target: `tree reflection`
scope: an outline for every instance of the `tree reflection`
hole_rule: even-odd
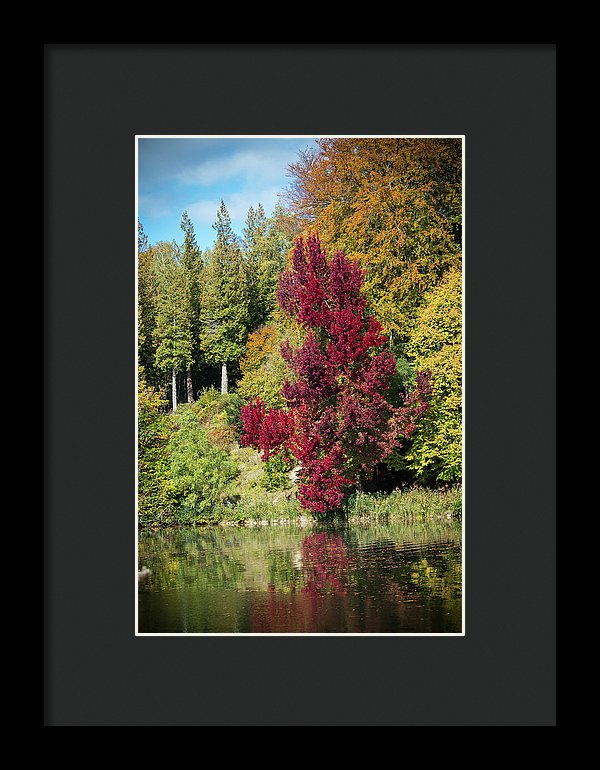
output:
[[[181,529],[139,534],[139,564],[150,569],[148,580],[138,586],[140,632],[187,633],[350,633],[455,632],[461,630],[461,561],[460,531],[440,526],[412,527],[399,523],[369,527],[332,527],[319,531],[281,527],[235,529]]]
[[[347,595],[347,584],[348,558],[346,545],[341,536],[322,532],[308,535],[303,538],[302,545],[302,560],[304,575],[303,593],[313,596],[328,594]]]

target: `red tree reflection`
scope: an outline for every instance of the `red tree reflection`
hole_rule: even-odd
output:
[[[302,560],[304,571],[305,581],[302,592],[312,596],[322,595],[332,593],[338,595],[347,595],[347,577],[348,559],[346,546],[341,536],[336,536],[323,532],[305,536],[302,542]]]
[[[251,608],[252,632],[310,632],[327,630],[329,614],[332,608],[326,596],[348,596],[347,572],[349,561],[345,544],[342,537],[324,533],[317,533],[304,537],[301,547],[303,586],[300,592],[296,592],[295,586],[290,586],[290,591],[278,591],[271,584],[266,595],[252,597]],[[341,605],[333,611],[337,613],[344,612]]]

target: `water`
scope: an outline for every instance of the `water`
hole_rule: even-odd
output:
[[[138,633],[460,633],[462,620],[461,593],[461,524],[455,521],[300,527],[295,525],[242,528],[188,528],[139,533],[139,565],[150,568],[150,575],[138,588]]]

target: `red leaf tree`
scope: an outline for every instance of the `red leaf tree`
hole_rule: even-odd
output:
[[[291,266],[281,274],[277,294],[279,307],[304,327],[307,333],[301,346],[294,350],[288,343],[280,350],[293,375],[282,387],[288,408],[267,410],[258,399],[242,409],[244,432],[241,443],[260,449],[265,461],[276,451],[299,464],[299,498],[302,506],[316,513],[326,513],[338,509],[346,493],[356,485],[361,474],[367,475],[411,434],[427,407],[431,390],[429,373],[418,373],[414,390],[396,406],[390,402],[390,384],[396,372],[395,358],[387,347],[381,325],[366,309],[366,301],[360,290],[364,280],[363,270],[338,250],[329,262],[316,234],[296,241]]]

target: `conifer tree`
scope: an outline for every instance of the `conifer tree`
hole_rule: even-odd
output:
[[[148,238],[144,231],[143,226],[138,218],[138,253],[147,251],[149,248],[149,243]]]
[[[145,372],[145,380],[154,387],[158,386],[159,376],[155,366],[155,348],[153,342],[153,337],[156,315],[156,303],[157,291],[154,268],[155,250],[149,246],[149,242],[142,225],[138,220],[137,270],[138,284],[137,303],[138,325],[138,364]]]
[[[199,285],[202,268],[201,252],[197,244],[194,228],[187,211],[184,210],[180,225],[184,233],[184,239],[182,253],[182,266],[187,286],[187,294],[189,302],[188,312],[192,339],[192,359],[186,373],[186,390],[188,403],[194,401],[194,394],[191,365],[198,362],[200,357],[200,347],[199,343],[200,333],[200,290]]]
[[[188,370],[192,360],[192,337],[189,313],[189,301],[188,286],[183,268],[178,256],[175,246],[171,246],[157,263],[158,287],[156,324],[153,336],[155,347],[155,362],[158,369],[171,373],[172,403],[173,413],[177,407],[177,374]]]
[[[228,393],[228,365],[239,360],[243,352],[248,333],[249,321],[249,301],[245,267],[237,237],[233,231],[229,213],[222,199],[217,214],[217,219],[213,227],[216,231],[215,243],[204,271],[200,294],[200,324],[201,328],[200,345],[206,361],[221,366],[221,392]]]
[[[279,233],[273,223],[267,219],[263,206],[259,203],[256,209],[251,206],[248,212],[244,233],[243,246],[249,286],[249,310],[250,326],[253,331],[267,322],[276,305],[276,293],[278,276],[285,266],[285,253],[291,246],[291,242]]]

